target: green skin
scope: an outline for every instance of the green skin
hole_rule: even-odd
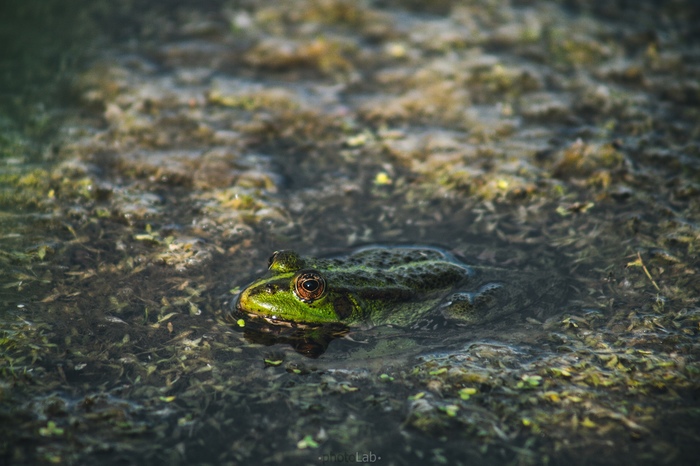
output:
[[[344,258],[322,259],[300,256],[292,251],[278,251],[270,258],[269,273],[247,286],[238,296],[237,307],[243,312],[263,317],[272,322],[291,322],[309,324],[341,323],[345,325],[368,327],[385,324],[411,326],[427,319],[439,309],[442,317],[472,324],[484,322],[513,312],[531,303],[528,293],[512,293],[520,288],[510,280],[506,287],[500,279],[506,277],[513,278],[513,272],[501,269],[467,266],[450,257],[442,251],[432,248],[396,248],[376,247],[359,250]],[[321,294],[305,300],[304,295],[298,291],[298,276],[310,273],[325,282]],[[309,286],[320,292],[317,281]],[[488,278],[495,277],[499,280],[493,281]]]

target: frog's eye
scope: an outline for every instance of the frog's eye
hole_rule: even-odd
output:
[[[272,255],[269,257],[268,262],[268,269],[272,268],[272,266],[276,259],[279,253],[279,251],[274,251]]]
[[[310,271],[306,270],[297,274],[294,281],[294,289],[295,293],[300,300],[306,303],[310,303],[320,298],[324,294],[326,286],[325,280],[317,271]]]

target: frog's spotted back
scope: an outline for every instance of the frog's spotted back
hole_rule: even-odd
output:
[[[416,264],[427,261],[446,261],[448,257],[441,251],[436,249],[420,248],[398,248],[364,248],[357,251],[348,258],[351,260],[355,260],[366,267],[385,269],[408,264]]]

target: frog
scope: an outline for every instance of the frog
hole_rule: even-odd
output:
[[[338,324],[349,327],[369,328],[381,325],[421,328],[433,324],[437,319],[463,325],[476,325],[510,315],[529,306],[542,295],[540,287],[550,289],[553,282],[545,279],[531,281],[530,286],[523,286],[525,273],[497,267],[466,264],[444,249],[428,246],[369,246],[351,251],[348,255],[328,258],[305,257],[292,250],[276,250],[269,258],[267,272],[244,288],[234,302],[237,310],[273,324],[321,325]]]

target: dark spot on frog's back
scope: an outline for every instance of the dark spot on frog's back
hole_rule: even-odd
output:
[[[351,301],[346,296],[342,296],[337,298],[333,302],[333,306],[337,316],[341,321],[349,317],[352,313],[353,307]]]
[[[362,299],[372,301],[407,301],[412,299],[416,296],[416,292],[408,288],[401,286],[388,286],[381,288],[372,288],[360,290],[358,294]]]

